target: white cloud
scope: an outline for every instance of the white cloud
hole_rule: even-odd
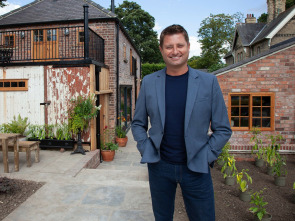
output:
[[[162,25],[161,27],[160,24],[156,22],[155,23],[155,27],[153,29],[154,31],[158,32],[162,29]]]
[[[198,37],[194,36],[189,36],[190,42],[190,53],[189,57],[195,56],[199,56],[201,53],[201,46],[199,42],[198,41]]]
[[[20,7],[22,7],[20,5],[12,4],[13,3],[8,3],[7,6],[6,6],[2,8],[0,8],[0,15],[6,14],[7,13],[11,11]]]

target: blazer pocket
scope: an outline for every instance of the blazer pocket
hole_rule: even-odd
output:
[[[195,102],[196,103],[202,102],[209,101],[209,98],[207,97],[203,97],[201,98],[197,98]]]

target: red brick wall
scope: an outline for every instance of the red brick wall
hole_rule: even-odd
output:
[[[255,61],[236,68],[226,72],[217,74],[218,80],[223,93],[226,104],[228,106],[229,93],[239,93],[262,92],[275,92],[275,131],[263,131],[263,134],[276,134],[280,133],[285,139],[284,144],[288,145],[290,144],[295,147],[295,77],[295,46],[293,46]],[[232,145],[245,145],[249,144],[251,136],[248,131],[234,131],[230,141]]]

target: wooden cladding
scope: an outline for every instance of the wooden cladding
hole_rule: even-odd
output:
[[[28,89],[28,79],[0,79],[0,91],[27,91]]]
[[[229,94],[229,117],[232,129],[235,130],[250,130],[254,127],[260,128],[262,130],[274,130],[274,115],[275,97],[274,93],[251,93],[247,94],[239,93],[237,94]]]

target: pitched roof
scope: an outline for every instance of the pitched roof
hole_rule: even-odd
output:
[[[272,32],[283,22],[286,22],[290,19],[286,20],[289,17],[287,16],[294,14],[295,12],[295,5],[293,6],[287,10],[281,13],[274,19],[268,24],[263,28],[263,29],[256,37],[251,43],[251,45],[256,43],[266,38]]]
[[[61,21],[80,20],[84,18],[83,5],[87,4],[89,5],[88,14],[89,19],[94,18],[111,18],[117,15],[90,0],[35,0],[35,1],[1,16],[0,17],[0,25],[25,24],[56,21]]]
[[[278,51],[282,50],[291,46],[295,46],[295,37],[279,43],[275,45],[273,45],[271,49],[249,58],[241,61],[220,69],[213,72],[212,73],[212,74],[217,75],[221,74],[225,72],[231,71],[233,69],[237,68],[246,64],[252,62],[256,60],[261,59],[266,56],[270,55]]]
[[[249,45],[251,42],[263,28],[266,24],[264,23],[244,23],[237,25],[236,30],[241,39],[243,47],[244,46],[249,46]]]

